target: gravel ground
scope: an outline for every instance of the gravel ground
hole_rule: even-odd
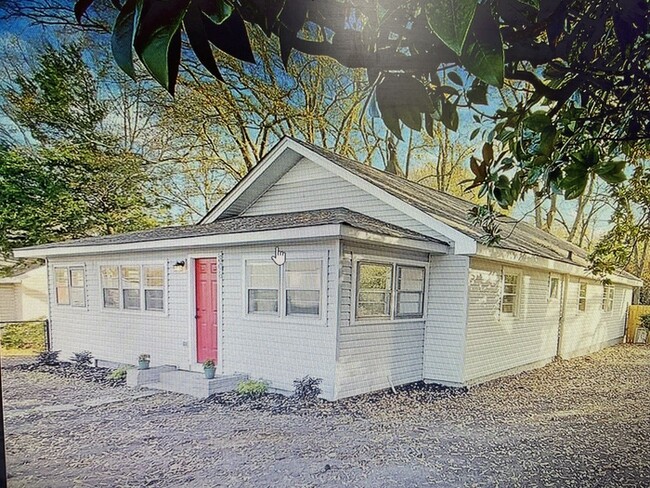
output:
[[[583,358],[557,362],[539,370],[490,382],[463,392],[418,387],[358,397],[331,404],[319,402],[310,407],[265,408],[263,402],[240,404],[223,398],[200,402],[181,395],[163,393],[140,399],[141,391],[95,384],[72,378],[13,368],[2,370],[10,486],[20,487],[223,486],[349,486],[360,487],[467,486],[650,487],[650,361],[650,346],[620,345]],[[73,405],[72,410],[44,411],[38,405]],[[285,405],[278,399],[266,399],[268,405]],[[104,398],[112,399],[112,403],[96,406]]]

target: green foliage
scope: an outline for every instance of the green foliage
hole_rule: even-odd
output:
[[[203,367],[206,369],[215,367],[215,360],[213,359],[208,359],[204,361],[203,362]]]
[[[319,385],[322,383],[322,378],[314,378],[310,376],[307,376],[293,381],[294,387],[294,396],[299,399],[304,400],[315,400],[321,393],[321,389]]]
[[[90,366],[93,358],[92,352],[85,350],[80,352],[74,352],[72,356],[70,357],[70,361],[74,363],[78,367],[85,367]]]
[[[66,44],[59,51],[50,46],[38,57],[36,69],[28,74],[19,74],[10,87],[4,88],[5,110],[19,126],[39,143],[30,147],[0,147],[0,251],[7,255],[12,248],[93,235],[131,231],[156,225],[148,207],[154,203],[143,196],[142,187],[150,178],[140,158],[120,147],[116,139],[102,128],[107,112],[105,103],[101,101],[97,82],[89,67],[81,60],[80,47]]]
[[[0,344],[7,349],[18,349],[43,350],[45,346],[44,322],[24,322],[22,323],[12,323],[4,324],[0,332]]]
[[[37,364],[46,365],[58,365],[59,361],[58,357],[61,351],[43,351],[37,356],[36,360]]]
[[[247,380],[239,383],[235,389],[236,393],[244,397],[252,398],[256,398],[261,396],[268,392],[268,385],[266,382],[258,380]]]
[[[108,373],[106,378],[110,380],[121,380],[125,379],[127,375],[127,372],[130,368],[127,366],[123,365],[113,370],[109,373]]]
[[[432,32],[448,47],[458,55],[461,55],[469,30],[471,24],[474,19],[477,3],[475,0],[441,0],[427,2],[425,8],[425,12],[428,24]]]
[[[145,353],[138,355],[138,362],[150,361],[151,357],[150,358],[150,354]]]
[[[650,332],[650,314],[645,314],[640,317],[640,323],[639,327],[644,328]]]
[[[397,3],[387,0],[377,2],[277,0],[191,2],[175,1],[147,3],[147,11],[135,16],[135,48],[151,75],[171,92],[181,55],[175,50],[181,17],[192,48],[198,59],[217,79],[222,77],[223,52],[246,62],[253,61],[249,34],[243,26],[244,21],[261,28],[264,33],[279,40],[282,61],[287,68],[291,51],[332,58],[347,67],[365,69],[387,129],[401,139],[404,125],[413,130],[425,130],[431,134],[434,121],[440,121],[451,130],[457,130],[462,119],[458,112],[463,106],[474,112],[473,121],[484,128],[485,142],[494,146],[494,158],[480,161],[486,169],[472,181],[488,201],[506,210],[530,190],[540,198],[562,195],[569,200],[580,196],[593,175],[614,186],[625,180],[626,156],[650,142],[650,77],[647,70],[650,47],[647,1],[604,0],[600,2],[517,0],[425,0]],[[448,71],[465,70],[463,86]],[[582,156],[597,153],[600,159],[595,165]],[[78,12],[85,12],[89,0],[78,1]],[[122,15],[134,6],[129,1],[120,7]],[[132,37],[126,34],[123,42],[126,53]],[[489,100],[498,110],[481,110]],[[259,88],[244,87],[243,92],[258,94]],[[308,58],[293,56],[294,61],[309,64]],[[119,64],[131,75],[131,66],[121,60]],[[209,45],[218,48],[216,62]],[[243,65],[238,72],[258,69]],[[143,58],[145,48],[153,53]],[[269,82],[280,83],[274,75]],[[445,84],[447,78],[457,86]]]

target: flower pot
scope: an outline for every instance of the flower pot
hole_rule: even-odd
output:
[[[143,361],[139,361],[138,364],[138,369],[140,370],[144,370],[149,369],[150,362],[149,360],[145,360]]]
[[[214,367],[210,368],[204,368],[204,374],[206,379],[212,379],[216,376],[215,375],[216,368]]]

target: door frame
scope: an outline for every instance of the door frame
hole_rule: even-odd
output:
[[[188,295],[189,353],[188,357],[189,365],[189,370],[203,372],[202,364],[197,361],[197,335],[196,312],[196,274],[195,272],[196,260],[201,259],[215,259],[217,263],[217,282],[218,284],[216,292],[217,306],[217,359],[216,370],[217,374],[223,374],[222,355],[223,350],[221,321],[222,315],[221,292],[220,288],[221,280],[221,253],[216,252],[212,253],[188,254],[186,261],[186,267],[188,271]]]

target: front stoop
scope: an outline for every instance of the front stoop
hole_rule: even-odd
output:
[[[174,366],[159,366],[141,370],[139,369],[131,369],[127,370],[126,384],[130,387],[147,386],[160,381],[160,374],[167,372],[174,371],[178,368]]]
[[[234,390],[239,382],[246,380],[247,376],[242,374],[228,375],[218,375],[213,379],[206,379],[203,373],[181,370],[161,372],[158,382],[147,384],[146,387],[184,394],[199,398],[206,398],[212,394],[225,392]]]

